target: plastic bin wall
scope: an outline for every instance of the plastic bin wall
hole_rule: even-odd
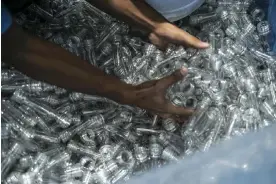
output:
[[[208,184],[275,184],[276,182],[276,135],[276,125],[268,127],[257,133],[250,133],[242,137],[237,137],[231,140],[228,140],[217,146],[212,148],[209,152],[203,153],[198,153],[193,156],[188,157],[177,164],[173,164],[159,170],[153,171],[142,176],[135,178],[127,183],[130,184]]]

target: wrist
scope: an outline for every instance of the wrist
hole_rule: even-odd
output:
[[[136,91],[134,86],[130,85],[128,85],[128,86],[120,91],[121,97],[121,99],[119,101],[120,103],[129,105],[133,105],[133,102],[134,104],[136,97],[135,99],[136,94],[135,96],[135,91]]]

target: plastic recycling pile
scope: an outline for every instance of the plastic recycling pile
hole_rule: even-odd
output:
[[[211,47],[205,50],[186,49],[181,46],[170,45],[164,53],[154,46],[138,38],[130,36],[130,28],[123,23],[98,10],[85,1],[61,0],[42,0],[37,4],[32,4],[16,16],[17,22],[33,34],[57,44],[111,75],[115,75],[125,82],[136,85],[149,80],[158,79],[168,75],[183,66],[187,67],[189,71],[188,77],[169,88],[166,96],[177,106],[190,107],[198,109],[189,122],[182,125],[171,119],[162,119],[138,108],[119,104],[106,98],[73,92],[51,85],[33,80],[10,67],[2,63],[2,115],[1,120],[2,132],[1,137],[2,147],[1,160],[2,158],[1,170],[3,183],[11,184],[32,183],[62,183],[66,184],[89,183],[113,183],[127,181],[130,177],[178,160],[197,151],[206,151],[213,145],[232,137],[258,130],[269,125],[276,120],[276,59],[268,54],[269,50],[266,38],[270,31],[264,12],[250,0],[234,1],[208,1],[189,17],[175,23],[182,29],[211,44]]]

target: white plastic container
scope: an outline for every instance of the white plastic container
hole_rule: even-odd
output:
[[[166,18],[170,21],[176,21],[185,17],[189,15],[203,4],[204,0],[147,0],[145,1],[160,13]]]

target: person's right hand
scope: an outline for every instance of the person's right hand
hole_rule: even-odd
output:
[[[177,115],[183,117],[187,117],[191,115],[194,111],[195,110],[191,109],[180,107],[175,106],[165,98],[166,94],[167,88],[178,81],[183,79],[187,74],[188,70],[186,68],[182,68],[182,69],[176,71],[171,75],[158,80],[150,81],[141,84],[133,88],[135,89],[129,93],[128,93],[127,97],[128,103],[139,107],[150,111],[157,114],[162,114]]]

